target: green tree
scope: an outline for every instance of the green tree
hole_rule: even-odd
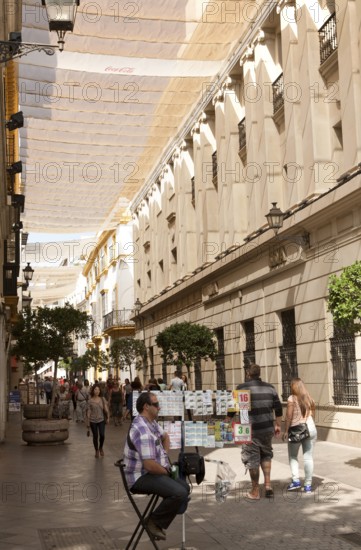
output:
[[[59,306],[52,308],[44,307],[38,309],[38,318],[42,328],[46,335],[46,339],[48,347],[48,359],[54,361],[54,382],[57,377],[57,369],[60,357],[68,357],[69,348],[70,350],[73,346],[74,339],[85,338],[88,336],[88,325],[91,319],[87,314],[76,309],[71,304],[67,303],[63,307]],[[49,408],[49,413],[48,418],[51,418],[55,399],[55,393],[53,390],[51,405]]]
[[[355,263],[343,269],[340,275],[331,275],[329,279],[328,292],[329,290],[328,303],[328,308],[332,315],[335,324],[349,332],[359,332],[361,328],[361,261],[356,261]]]
[[[116,371],[116,375],[119,379],[119,370],[124,370],[128,367],[130,375],[130,380],[132,380],[131,371],[131,367],[134,363],[137,369],[139,369],[143,363],[146,352],[146,347],[143,341],[130,337],[123,337],[113,341],[110,347],[110,357],[111,365]]]
[[[23,357],[27,363],[35,363],[35,357],[44,362],[52,360],[54,363],[54,381],[56,380],[58,364],[60,359],[68,357],[69,353],[69,349],[72,349],[74,339],[85,338],[88,336],[88,325],[91,319],[87,314],[76,309],[68,303],[65,306],[52,308],[45,307],[41,307],[34,311],[25,314],[26,322],[23,322],[24,314],[19,314],[19,320],[15,325],[13,333],[17,340],[17,343],[14,348],[15,352]],[[52,400],[49,409],[48,418],[51,418],[55,399],[55,393],[53,390]],[[34,348],[39,345],[39,356]]]
[[[16,342],[12,347],[12,352],[18,359],[23,361],[25,375],[34,374],[36,382],[37,392],[37,402],[39,405],[39,395],[38,376],[37,372],[44,364],[48,359],[48,349],[45,335],[42,327],[39,323],[37,310],[33,310],[27,308],[18,314],[17,319],[12,328],[12,339]]]
[[[168,327],[159,333],[156,338],[156,343],[158,347],[162,349],[162,358],[168,364],[173,364],[179,367],[186,365],[189,377],[191,367],[197,361],[203,359],[210,359],[214,360],[217,352],[215,337],[213,332],[207,326],[186,322],[176,323]]]
[[[82,357],[83,367],[84,370],[88,370],[94,367],[95,379],[97,376],[98,370],[104,371],[105,370],[109,370],[110,365],[109,360],[109,356],[105,351],[101,350],[97,347],[87,350]]]

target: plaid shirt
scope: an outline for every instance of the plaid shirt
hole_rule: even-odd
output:
[[[167,454],[162,445],[162,439],[164,431],[156,421],[150,422],[142,415],[137,415],[133,421],[129,433],[130,439],[137,450],[135,451],[129,448],[127,439],[125,444],[124,453],[125,473],[128,485],[131,488],[139,477],[147,473],[143,466],[143,461],[149,459],[154,460],[167,469],[169,466],[169,460]]]

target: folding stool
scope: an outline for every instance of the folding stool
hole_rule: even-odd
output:
[[[133,543],[132,550],[136,548],[145,529],[155,549],[159,550],[159,546],[155,543],[156,539],[152,533],[148,530],[146,521],[154,509],[160,496],[158,495],[152,494],[142,514],[141,513],[129,488],[124,471],[125,465],[122,458],[115,463],[115,467],[119,467],[124,487],[128,497],[139,519],[139,521],[127,545],[125,550],[130,550],[132,543]]]

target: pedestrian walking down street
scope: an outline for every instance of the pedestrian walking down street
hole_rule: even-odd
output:
[[[133,412],[133,396],[134,398],[133,392],[139,392],[139,393],[143,391],[143,385],[140,379],[137,375],[131,383],[132,392],[131,393],[130,412],[131,419],[133,422],[134,417]]]
[[[95,451],[95,458],[99,458],[99,456],[104,456],[104,452],[103,448],[105,437],[105,427],[106,423],[109,423],[109,409],[105,398],[101,396],[100,386],[94,385],[91,389],[87,407],[87,428],[91,429],[93,437],[93,443]]]
[[[184,383],[181,377],[181,373],[177,371],[174,372],[174,377],[171,381],[169,388],[169,390],[178,391],[182,391]]]
[[[126,378],[124,383],[123,388],[125,399],[126,410],[125,419],[127,419],[131,417],[132,402],[132,387],[128,378]]]
[[[75,394],[76,406],[76,411],[75,409],[76,417],[76,422],[85,422],[86,413],[87,409],[88,393],[81,382],[77,382],[78,389]]]
[[[288,440],[288,433],[290,428],[302,424],[307,424],[308,429],[310,436],[298,442],[294,442],[288,441],[288,453],[292,479],[291,483],[287,488],[288,492],[301,489],[301,485],[299,472],[298,452],[302,445],[305,479],[304,477],[303,493],[312,493],[312,480],[314,464],[313,459],[313,451],[315,443],[317,439],[317,431],[314,420],[315,410],[315,403],[306,388],[303,382],[300,378],[294,378],[291,382],[291,394],[288,398],[285,425],[285,430],[283,437],[284,442]]]
[[[53,383],[54,382],[50,381],[49,377],[46,377],[44,382],[43,387],[45,392],[46,398],[46,403],[49,404],[51,403],[53,387]]]
[[[122,420],[123,412],[122,414],[123,402],[123,393],[118,383],[114,383],[112,388],[110,392],[110,405],[111,415],[115,426],[122,426]]]
[[[271,474],[271,463],[273,456],[272,440],[273,436],[279,437],[281,434],[282,406],[278,395],[273,385],[262,381],[260,377],[260,365],[253,364],[249,367],[248,376],[248,381],[237,386],[236,390],[250,390],[251,398],[251,409],[249,412],[249,418],[252,428],[252,441],[250,444],[242,445],[242,462],[249,471],[252,485],[251,489],[246,495],[249,500],[260,500],[260,494],[259,481],[260,473],[260,469],[262,469],[264,480],[265,496],[271,499],[274,495],[270,480]],[[229,418],[235,415],[233,413],[228,413]]]

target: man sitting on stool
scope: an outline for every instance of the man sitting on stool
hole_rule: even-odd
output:
[[[175,480],[170,477],[170,464],[167,454],[170,442],[168,434],[161,428],[157,422],[159,407],[156,395],[150,392],[140,394],[137,400],[136,407],[139,415],[135,417],[128,434],[124,450],[125,475],[132,494],[155,494],[160,496],[164,499],[151,514],[147,521],[147,527],[153,536],[161,540],[166,540],[165,528],[167,529],[177,514],[183,514],[187,508],[189,491],[189,487],[185,480],[179,479]]]

